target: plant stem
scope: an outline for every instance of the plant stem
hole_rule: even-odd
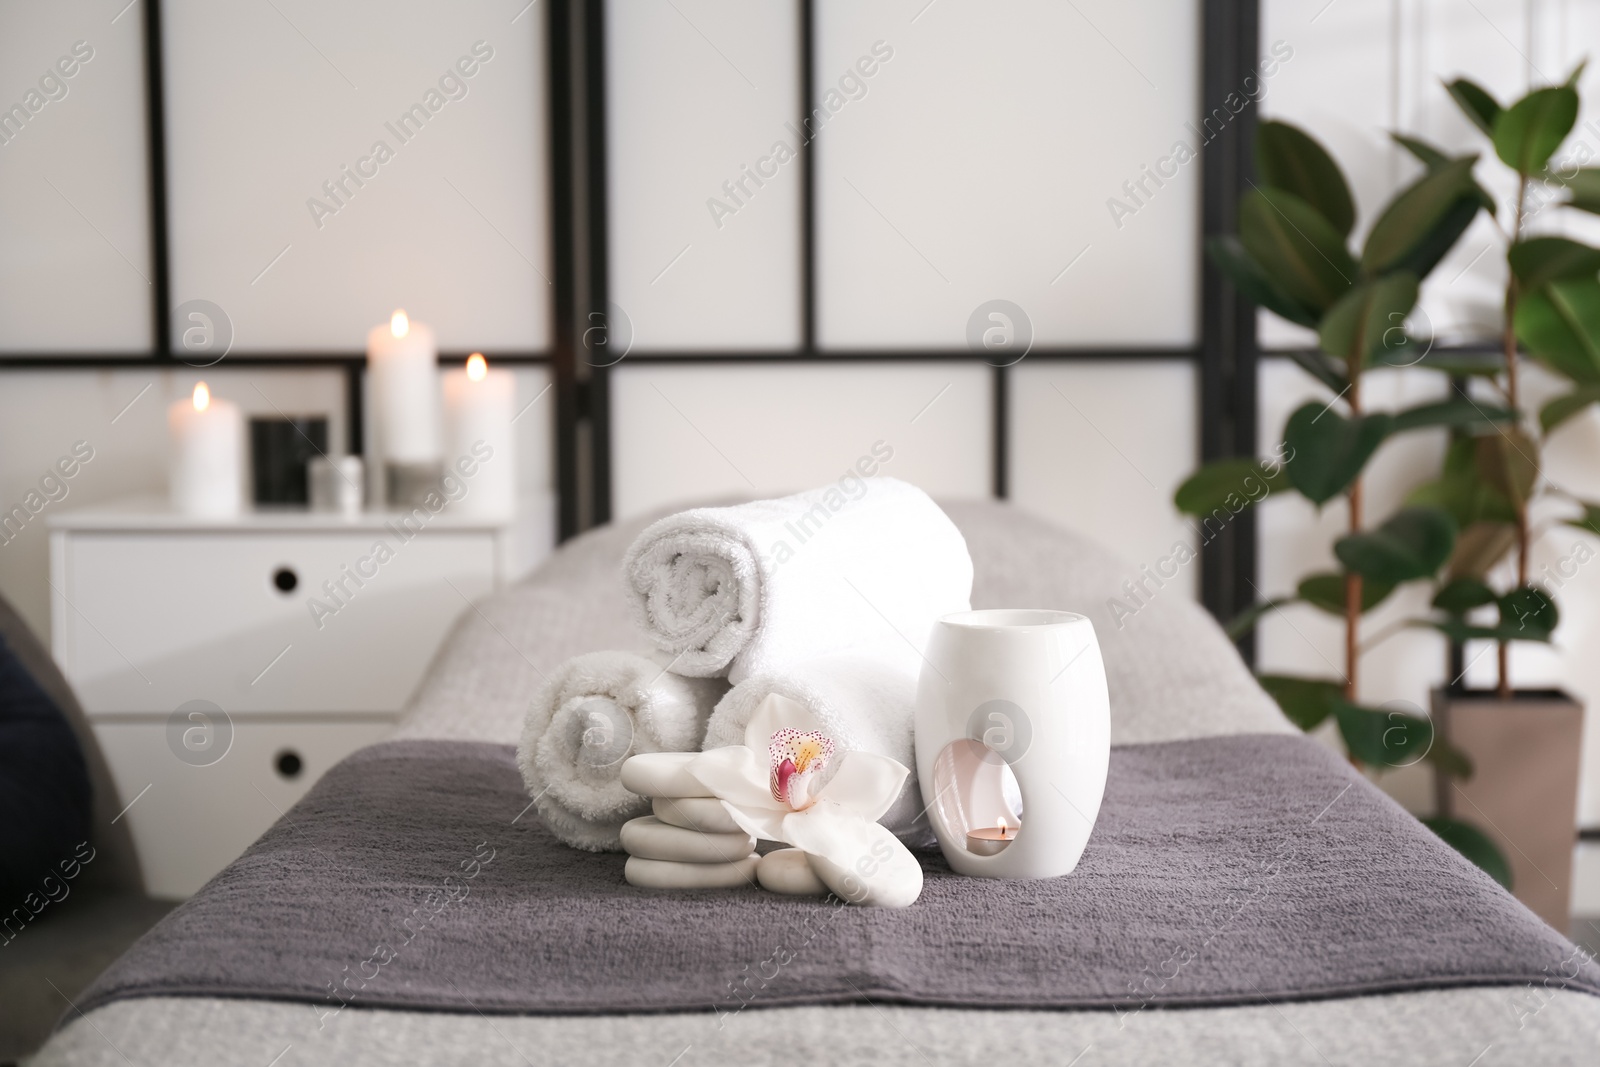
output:
[[[1357,701],[1360,650],[1359,639],[1359,626],[1362,603],[1362,576],[1358,573],[1349,570],[1345,576],[1345,662],[1346,666],[1345,699],[1353,703]],[[1361,532],[1363,517],[1363,493],[1359,473],[1348,490],[1349,515],[1349,531],[1352,535]],[[1359,365],[1352,365],[1349,369],[1350,389],[1347,397],[1352,419],[1360,419],[1361,413]]]
[[[1520,424],[1519,356],[1514,321],[1518,298],[1518,291],[1515,273],[1510,272],[1507,280],[1502,341],[1507,373],[1506,394],[1509,406]],[[1512,492],[1516,516],[1517,584],[1519,589],[1528,585],[1529,530],[1527,500],[1516,499],[1517,493]],[[1496,694],[1504,701],[1511,696],[1509,642],[1500,641],[1497,651],[1498,682]],[[1509,241],[1514,246],[1519,239],[1523,223],[1528,182],[1527,176],[1519,174],[1519,188]]]
[[[1345,653],[1346,665],[1345,698],[1353,703],[1357,701],[1358,672],[1360,651],[1359,642],[1359,624],[1362,596],[1362,576],[1353,572],[1347,572],[1345,579]],[[1358,480],[1349,490],[1350,518],[1350,533],[1357,533],[1361,530],[1362,488]]]

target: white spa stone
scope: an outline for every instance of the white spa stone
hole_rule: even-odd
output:
[[[654,752],[635,755],[625,760],[621,767],[620,780],[624,788],[641,796],[707,798],[713,794],[688,773],[687,766],[701,753],[695,752]]]
[[[712,834],[670,825],[652,816],[644,816],[624,823],[620,831],[621,844],[631,857],[682,863],[721,864],[742,860],[754,852],[756,840],[742,831]]]
[[[735,863],[687,863],[650,859],[633,856],[628,859],[625,866],[625,879],[629,884],[645,888],[678,889],[734,888],[754,884],[759,857],[751,855]]]
[[[906,907],[917,900],[923,885],[923,873],[918,862],[911,853],[902,848],[872,859],[866,867],[855,869],[842,867],[820,855],[809,855],[808,859],[815,873],[834,894],[853,905],[895,908]]]
[[[714,798],[678,798],[657,796],[652,801],[653,814],[663,822],[673,826],[710,833],[744,833],[728,813],[721,801]]]
[[[828,889],[812,868],[806,854],[798,848],[786,848],[771,852],[761,858],[757,868],[757,878],[763,887],[773,892],[786,895],[821,896],[827,893]]]

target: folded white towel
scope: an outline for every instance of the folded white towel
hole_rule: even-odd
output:
[[[575,847],[595,851],[618,851],[622,823],[650,812],[650,800],[627,790],[620,781],[621,767],[628,756],[642,752],[697,750],[702,742],[708,715],[728,686],[720,680],[685,678],[666,671],[664,658],[619,651],[603,651],[576,656],[558,666],[531,701],[516,759],[541,819],[558,838]]]
[[[756,709],[768,695],[775,693],[804,705],[816,720],[816,727],[834,740],[837,753],[857,749],[895,759],[911,771],[900,796],[879,821],[912,847],[932,844],[933,837],[918,787],[913,740],[914,707],[919,674],[906,661],[846,654],[823,657],[790,665],[779,671],[758,674],[735,685],[718,703],[707,726],[704,749],[746,744],[746,727]],[[819,789],[837,771],[838,757],[813,789]]]
[[[968,609],[973,569],[962,535],[937,505],[917,487],[888,477],[847,478],[836,484],[783,498],[727,507],[694,509],[659,520],[645,530],[624,556],[623,581],[637,622],[658,648],[672,657],[674,673],[700,677],[727,675],[733,682],[833,653],[870,651],[914,663],[937,617]]]

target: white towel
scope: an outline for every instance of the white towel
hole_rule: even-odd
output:
[[[659,520],[644,531],[624,556],[623,581],[637,623],[672,660],[674,673],[700,677],[727,675],[733,682],[841,652],[871,652],[906,663],[916,663],[935,619],[947,613],[968,610],[973,568],[962,534],[932,500],[917,487],[889,477],[856,478],[852,475],[832,485],[787,497],[718,508],[698,508]]]
[[[619,781],[622,762],[633,753],[661,751],[694,751],[700,747],[709,713],[728,687],[721,680],[684,678],[665,671],[665,660],[623,651],[601,651],[577,656],[558,666],[531,701],[517,755],[518,764],[540,817],[558,838],[575,847],[595,851],[620,850],[620,828],[625,821],[650,812],[650,800],[626,790]]]
[[[822,657],[751,677],[732,687],[716,706],[707,726],[704,749],[746,744],[745,729],[755,709],[773,692],[803,704],[816,720],[816,727],[834,740],[837,752],[860,750],[894,758],[911,772],[900,796],[879,821],[913,847],[931,844],[933,837],[918,787],[913,740],[914,708],[919,675],[906,660],[844,654]],[[837,756],[819,786],[837,770]]]

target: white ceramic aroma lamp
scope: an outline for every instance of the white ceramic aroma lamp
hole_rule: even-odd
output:
[[[915,746],[919,783],[945,857],[954,870],[964,875],[1016,879],[1051,877],[1071,873],[1085,848],[1102,800],[1109,759],[1109,701],[1102,658],[1091,621],[1080,615],[1052,610],[1002,609],[964,612],[946,616],[935,623],[920,678],[915,725]]]

